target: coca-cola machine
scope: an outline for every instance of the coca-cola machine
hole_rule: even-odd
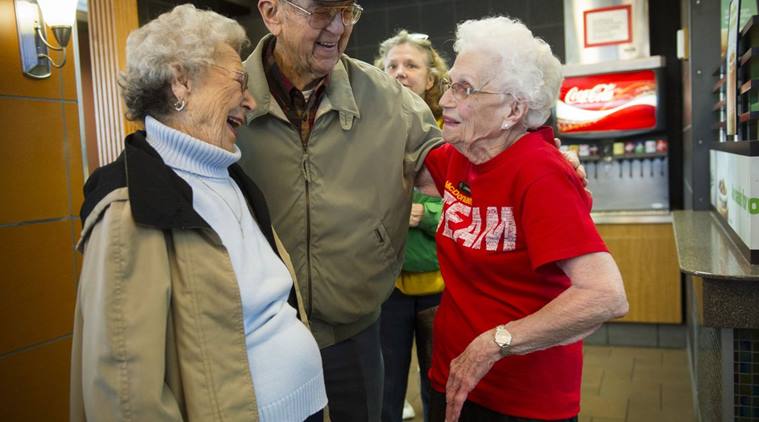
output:
[[[562,141],[562,148],[576,152],[588,172],[588,187],[593,193],[595,211],[669,210],[669,152],[664,113],[664,58],[659,56],[641,59],[609,62],[586,65],[564,65],[564,80],[555,111],[557,135]]]

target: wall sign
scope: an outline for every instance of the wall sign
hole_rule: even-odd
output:
[[[630,43],[633,39],[632,28],[632,5],[621,5],[616,6],[585,10],[583,13],[584,17],[584,43],[585,47],[594,47],[610,45]]]

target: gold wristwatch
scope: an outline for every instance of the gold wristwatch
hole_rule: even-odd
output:
[[[500,354],[502,357],[510,354],[509,351],[512,340],[512,334],[507,330],[505,325],[498,325],[496,329],[494,336],[494,340],[495,344],[499,346],[500,350]]]

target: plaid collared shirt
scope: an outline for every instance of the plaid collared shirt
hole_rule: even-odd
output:
[[[273,53],[276,39],[273,39],[266,48],[264,58],[264,71],[272,95],[284,112],[289,121],[297,128],[303,145],[307,144],[314,122],[317,110],[329,81],[329,75],[315,82],[311,90],[311,94],[307,99],[302,91],[298,90],[281,71],[276,63]]]

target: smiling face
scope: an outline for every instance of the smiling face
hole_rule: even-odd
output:
[[[428,55],[425,51],[418,47],[408,43],[404,43],[395,46],[388,51],[384,61],[384,71],[396,79],[403,85],[410,89],[419,96],[423,97],[425,92],[432,87],[434,80],[427,64],[429,61]]]
[[[463,99],[457,101],[449,88],[441,97],[440,104],[443,109],[443,136],[446,142],[451,144],[462,152],[469,150],[476,142],[492,140],[503,136],[504,131],[502,127],[505,120],[509,118],[511,109],[510,96],[505,94],[474,93]],[[452,82],[478,89],[488,91],[499,91],[499,87],[487,76],[496,64],[493,59],[478,51],[464,52],[459,55],[449,73]]]
[[[224,44],[217,47],[214,65],[209,66],[199,75],[192,80],[189,85],[189,93],[181,97],[186,99],[187,105],[185,110],[177,113],[181,120],[179,129],[191,136],[230,151],[234,150],[234,146],[237,134],[237,130],[245,121],[245,113],[255,108],[255,102],[246,89],[241,86],[243,67],[239,56],[235,50],[228,45]]]
[[[297,88],[302,89],[310,83],[325,76],[330,73],[345,50],[352,32],[353,25],[343,25],[340,13],[336,14],[330,23],[322,29],[314,29],[309,24],[309,17],[304,13],[283,0],[278,2],[277,19],[275,26],[267,25],[277,39],[274,53],[278,64],[285,75]],[[292,0],[297,4],[307,10],[313,11],[316,7],[313,1],[307,0]]]

